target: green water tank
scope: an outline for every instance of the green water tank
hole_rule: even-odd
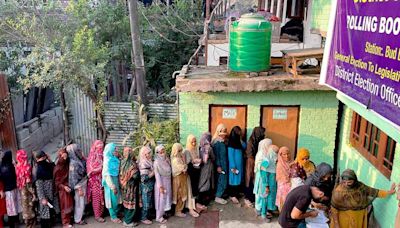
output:
[[[267,70],[270,68],[271,47],[271,37],[272,25],[261,15],[253,13],[242,15],[239,21],[234,21],[231,26],[230,31],[230,38],[229,47],[230,51],[229,60],[229,69],[238,72],[259,72]]]

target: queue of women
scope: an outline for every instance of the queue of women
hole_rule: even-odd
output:
[[[121,155],[115,143],[104,144],[99,140],[94,141],[86,159],[77,144],[71,144],[59,150],[55,165],[43,151],[34,154],[34,166],[29,162],[27,153],[23,150],[18,150],[15,164],[10,151],[2,152],[0,171],[0,227],[3,227],[3,216],[7,214],[9,227],[14,227],[18,220],[21,212],[26,227],[35,227],[39,218],[41,227],[53,227],[55,216],[60,216],[63,227],[72,227],[73,223],[85,226],[84,214],[87,204],[91,204],[96,221],[100,223],[104,222],[104,207],[108,211],[111,221],[129,227],[135,226],[139,222],[152,225],[152,217],[158,223],[167,223],[166,214],[184,218],[187,210],[191,217],[197,217],[206,210],[211,200],[219,204],[225,204],[229,202],[241,208],[240,196],[244,196],[244,206],[255,208],[256,215],[267,222],[280,213],[279,223],[284,227],[300,227],[305,217],[315,217],[316,213],[301,211],[302,215],[299,220],[285,221],[284,215],[294,197],[301,198],[300,188],[309,189],[314,199],[307,208],[315,208],[329,213],[331,227],[343,227],[362,228],[367,227],[367,208],[376,197],[386,197],[395,192],[394,184],[389,191],[379,190],[369,187],[360,182],[353,170],[345,170],[341,176],[341,182],[334,185],[332,167],[324,162],[317,166],[311,161],[309,151],[304,148],[298,149],[296,159],[292,162],[289,147],[276,147],[271,139],[265,138],[265,128],[256,126],[247,143],[242,140],[242,130],[236,125],[228,135],[226,126],[219,124],[213,136],[209,133],[204,133],[198,142],[194,135],[188,135],[185,149],[180,143],[173,144],[170,157],[162,144],[154,148],[154,157],[150,146],[141,147],[138,160],[130,147],[124,147]],[[315,188],[319,197],[314,197]]]

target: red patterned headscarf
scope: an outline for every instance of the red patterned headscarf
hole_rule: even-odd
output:
[[[28,161],[28,159],[27,154],[25,150],[18,150],[16,154],[16,157],[17,163],[15,167],[16,171],[17,181],[17,186],[20,190],[21,189],[28,183],[31,183],[32,180],[31,175],[32,168]]]
[[[100,140],[96,140],[92,145],[89,153],[86,166],[87,170],[87,173],[91,173],[93,170],[97,170],[101,167],[103,166],[103,155],[104,143]]]

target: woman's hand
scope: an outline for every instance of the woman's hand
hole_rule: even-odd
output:
[[[394,194],[396,191],[396,185],[394,182],[391,186],[390,190],[387,192],[391,195]]]
[[[5,194],[4,191],[0,191],[0,198],[3,199],[5,198]]]
[[[222,173],[222,168],[221,167],[217,167],[217,171],[218,173]]]
[[[47,205],[48,204],[48,200],[44,198],[41,200],[41,204],[43,205]]]
[[[164,194],[165,192],[165,190],[163,186],[162,185],[159,189],[160,193]]]
[[[270,189],[268,185],[265,190],[266,194],[269,194],[270,193]]]
[[[71,191],[71,188],[67,187],[69,186],[64,186],[64,190],[68,193],[72,192]]]
[[[118,189],[117,188],[113,188],[112,190],[115,196],[116,195],[118,194]]]

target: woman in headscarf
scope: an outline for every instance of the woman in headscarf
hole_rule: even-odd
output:
[[[187,138],[186,147],[184,151],[185,160],[188,166],[188,173],[189,177],[188,182],[188,198],[186,202],[186,206],[189,210],[189,214],[196,218],[200,215],[197,213],[207,208],[203,205],[196,203],[196,199],[198,195],[198,184],[200,176],[201,163],[202,161],[200,157],[199,150],[195,136],[190,134]]]
[[[208,205],[210,201],[211,195],[211,190],[214,189],[214,168],[213,164],[215,160],[215,156],[213,150],[211,146],[211,135],[208,131],[201,136],[200,143],[200,157],[202,160],[202,164],[198,186],[199,190],[199,197],[198,202],[203,205]]]
[[[310,155],[309,150],[304,148],[300,148],[297,153],[296,160],[290,166],[291,189],[291,190],[297,187],[305,184],[305,181],[308,175],[309,175],[315,171],[315,167],[314,163],[310,161]]]
[[[49,160],[47,155],[43,151],[39,151],[35,156],[37,164],[36,179],[36,183],[35,181],[37,195],[39,202],[39,208],[38,213],[40,216],[41,228],[47,228],[52,227],[52,223],[51,219],[55,209],[57,200],[55,196],[55,192],[53,180],[53,174],[54,164]]]
[[[35,193],[32,181],[32,168],[28,161],[27,154],[25,150],[17,150],[16,157],[17,163],[15,167],[16,171],[17,182],[17,186],[20,192],[21,196],[22,213],[23,217],[26,227],[31,228],[35,227],[36,223],[34,203],[36,200]]]
[[[228,163],[227,148],[225,143],[227,135],[227,129],[224,124],[219,124],[217,127],[212,140],[212,145],[214,153],[216,158],[215,163],[217,170],[217,186],[216,193],[215,202],[221,204],[226,204],[227,202],[222,196],[226,189],[228,182],[227,171],[228,173]]]
[[[235,204],[239,204],[238,198],[240,190],[240,183],[241,185],[244,170],[243,169],[243,153],[245,148],[245,144],[241,141],[242,135],[242,129],[238,126],[234,126],[231,131],[228,142],[228,153],[229,175],[229,187],[230,197],[231,201]]]
[[[141,181],[140,185],[142,200],[142,209],[141,222],[148,225],[153,223],[149,218],[149,211],[153,206],[153,199],[154,193],[153,193],[155,182],[155,176],[152,158],[152,152],[149,146],[144,146],[140,149],[139,168],[141,177]]]
[[[277,206],[279,211],[281,211],[287,195],[289,192],[291,187],[290,178],[290,165],[292,161],[291,160],[289,148],[284,146],[279,149],[277,162],[276,175],[277,186],[276,205]]]
[[[72,215],[73,215],[74,200],[72,194],[72,190],[69,185],[69,172],[70,160],[68,156],[68,153],[64,147],[58,151],[58,161],[55,167],[54,171],[55,187],[58,192],[59,202],[60,202],[61,216],[63,227],[73,227],[71,224]]]
[[[87,173],[88,177],[88,181],[87,192],[88,202],[92,201],[93,212],[94,210],[95,220],[100,223],[106,222],[103,217],[104,206],[104,202],[103,191],[101,183],[102,177],[103,157],[103,153],[104,143],[100,140],[96,140],[91,146],[88,158],[86,162]]]
[[[175,210],[175,215],[179,217],[183,217],[187,216],[182,212],[184,206],[187,199],[187,165],[183,153],[183,148],[181,144],[175,143],[172,148],[171,155],[171,164],[173,180],[173,203],[176,205]]]
[[[246,164],[245,171],[246,172],[245,179],[245,205],[248,207],[253,207],[254,197],[253,193],[254,183],[254,175],[255,157],[258,151],[258,148],[259,142],[265,138],[265,128],[260,126],[259,127],[255,127],[248,141],[245,156],[246,160]]]
[[[331,166],[328,164],[324,162],[323,162],[316,167],[316,171],[309,176],[306,180],[305,184],[312,186],[317,187],[323,192],[324,192],[324,197],[317,203],[315,205],[318,209],[322,209],[327,211],[331,200],[332,190],[333,192],[334,183],[332,178],[333,174],[333,170]],[[322,205],[318,204],[322,202]]]
[[[117,216],[119,211],[119,206],[122,202],[121,199],[119,181],[119,169],[120,167],[119,154],[115,143],[108,143],[104,149],[103,154],[104,162],[103,160],[102,179],[102,184],[104,188],[105,205],[109,212],[112,222],[117,223],[123,223]]]
[[[18,222],[18,214],[22,212],[22,208],[20,204],[20,194],[17,188],[16,173],[15,168],[13,164],[12,153],[11,151],[3,152],[1,161],[0,170],[0,175],[4,182],[4,189],[6,201],[7,214],[9,219],[9,227],[15,227],[15,223]]]
[[[135,157],[130,147],[125,147],[123,151],[123,160],[121,161],[120,176],[120,180],[122,196],[122,203],[125,209],[124,214],[124,219],[123,225],[127,227],[132,227],[138,225],[133,221],[135,214],[136,209],[140,201],[139,195],[140,189],[139,190],[140,180],[140,174],[137,165]]]
[[[367,186],[358,180],[354,170],[348,169],[341,174],[341,181],[335,188],[332,194],[331,209],[331,223],[330,227],[334,228],[337,227],[366,228],[368,227],[367,214],[367,208],[377,197],[384,198],[395,193],[395,184],[393,183],[389,191],[375,189]]]
[[[156,221],[160,223],[165,223],[167,220],[163,218],[165,211],[171,210],[172,198],[172,172],[171,163],[166,153],[165,147],[162,145],[158,145],[155,149],[156,154],[154,164],[154,169],[156,182],[155,189],[155,199],[156,217]]]
[[[86,169],[86,162],[83,156],[80,148],[78,144],[72,144],[67,146],[66,150],[70,159],[69,174],[69,185],[74,191],[74,199],[75,203],[74,210],[74,221],[76,224],[83,225],[87,224],[83,219],[84,210],[86,205],[86,192],[87,188]]]
[[[276,197],[276,169],[277,153],[279,148],[275,145],[271,145],[271,139],[265,139],[260,142],[259,147],[259,151],[256,156],[255,167],[255,174],[256,174],[254,187],[255,201],[255,207],[257,214],[262,216],[267,222],[271,222],[272,215],[269,211],[275,211],[276,209],[275,203]]]

